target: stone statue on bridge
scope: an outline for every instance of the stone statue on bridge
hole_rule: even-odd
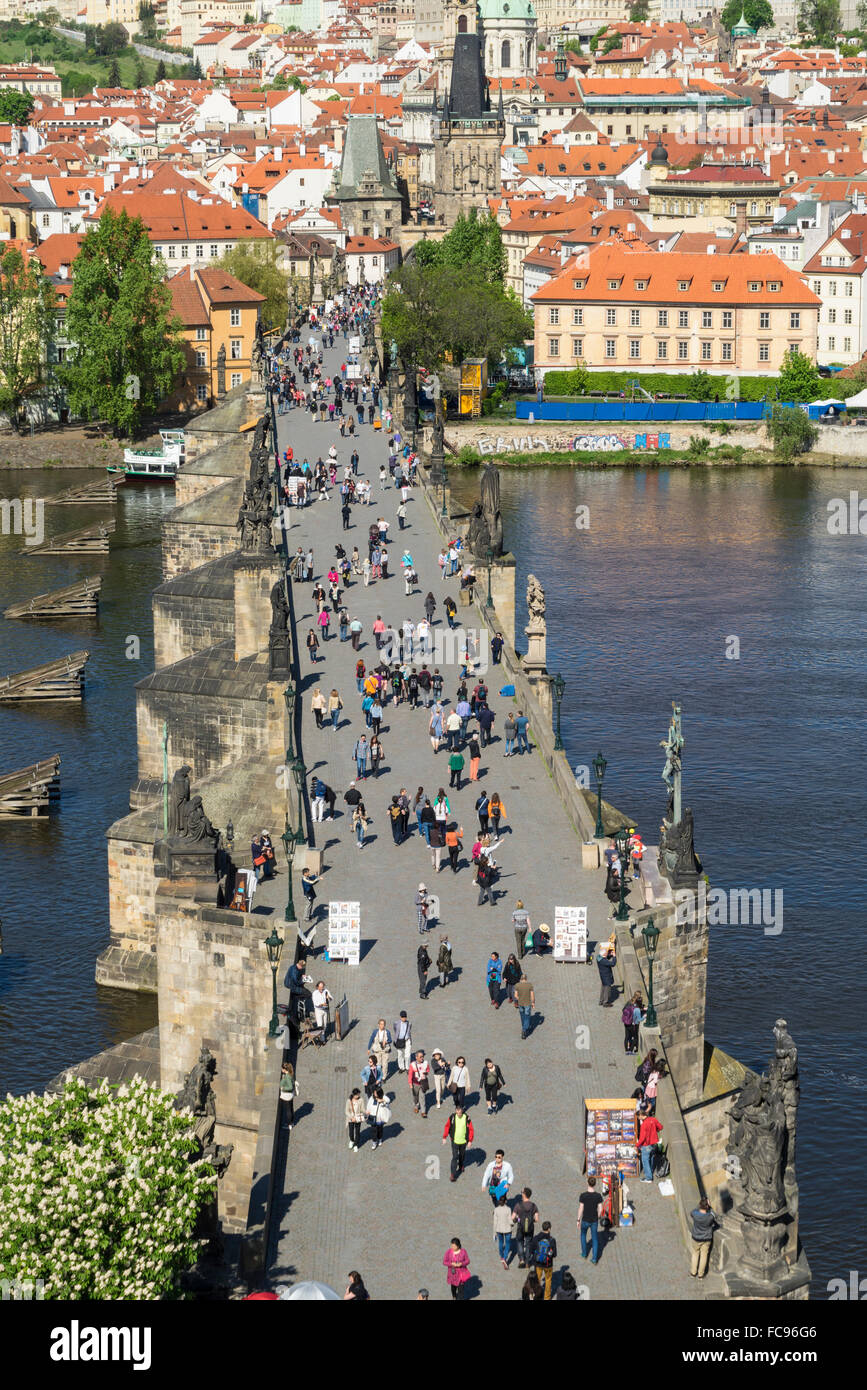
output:
[[[183,833],[185,818],[190,796],[190,765],[182,765],[175,773],[169,786],[166,834],[170,837],[179,835]]]
[[[269,632],[269,657],[271,674],[290,672],[291,639],[290,634],[290,610],[286,595],[284,582],[281,578],[273,585],[270,596],[272,616]]]
[[[660,828],[660,842],[658,858],[659,870],[673,888],[696,888],[702,866],[694,846],[694,823],[692,809],[682,807],[682,754],[684,743],[681,725],[681,705],[673,701],[671,720],[667,738],[659,743],[667,755],[661,776],[669,790],[667,813]]]

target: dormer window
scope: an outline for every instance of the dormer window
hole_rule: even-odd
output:
[[[607,283],[609,290],[615,290],[619,289],[621,283],[621,279],[609,279]]]
[[[712,288],[714,292],[722,292],[725,287],[725,281],[713,281],[712,284]]]
[[[583,290],[587,284],[586,280],[573,280],[573,287],[577,290]]]
[[[760,291],[761,287],[761,281],[752,281],[748,283],[748,288],[751,293],[755,293]]]
[[[678,290],[681,292],[687,292],[690,287],[691,281],[687,280],[678,281]]]
[[[634,288],[637,290],[645,290],[647,287],[647,280],[634,280]]]
[[[769,281],[767,284],[767,289],[772,292],[779,292],[781,289],[781,282],[777,281]]]

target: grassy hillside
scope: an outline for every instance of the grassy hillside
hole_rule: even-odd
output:
[[[17,21],[0,22],[0,64],[31,61],[53,66],[63,81],[63,95],[81,94],[91,91],[94,87],[107,85],[113,57],[86,52],[84,45],[73,42],[35,23],[23,24]],[[144,85],[153,84],[157,61],[141,57],[130,47],[116,55],[123,86],[135,87],[136,64],[140,63]]]

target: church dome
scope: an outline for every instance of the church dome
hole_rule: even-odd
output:
[[[668,165],[668,157],[666,149],[659,136],[657,143],[650,153],[648,163],[655,165]]]
[[[526,19],[536,20],[536,15],[530,0],[479,0],[478,11],[482,22],[493,20]]]

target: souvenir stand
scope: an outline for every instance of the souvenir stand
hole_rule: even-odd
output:
[[[599,1189],[606,1198],[601,1214],[608,1218],[612,1226],[621,1225],[622,1204],[622,1179],[627,1176],[637,1176],[639,1159],[635,1146],[637,1135],[637,1101],[632,1097],[607,1099],[591,1098],[585,1100],[585,1169],[588,1174],[596,1176]]]
[[[554,915],[553,957],[556,962],[570,961],[587,963],[587,906],[555,906]]]
[[[329,962],[342,961],[351,964],[358,964],[360,960],[360,902],[330,901],[328,905],[328,935],[327,958]]]

